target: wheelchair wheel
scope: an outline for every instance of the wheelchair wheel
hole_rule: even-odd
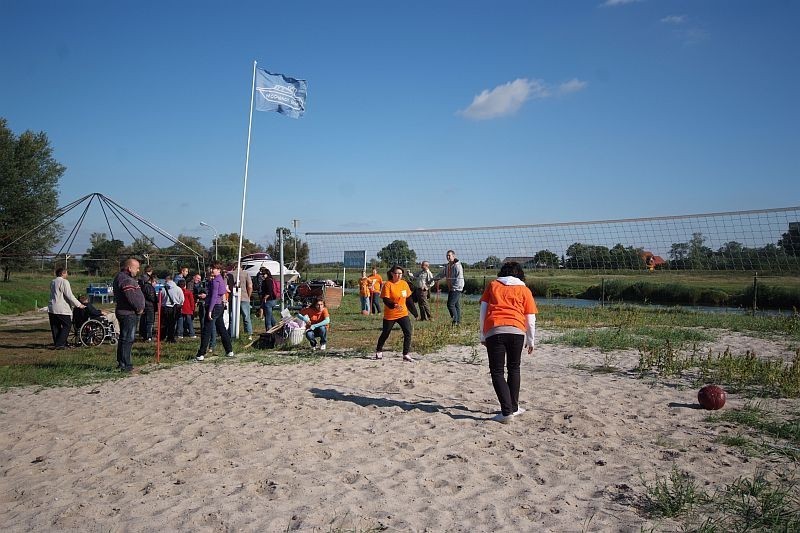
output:
[[[80,328],[79,335],[81,343],[85,346],[98,346],[102,344],[106,336],[105,328],[102,323],[94,319],[90,319]]]

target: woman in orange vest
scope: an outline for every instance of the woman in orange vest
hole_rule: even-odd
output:
[[[531,291],[524,283],[525,275],[518,262],[507,262],[502,266],[497,279],[492,281],[486,288],[481,298],[480,319],[480,341],[487,349],[491,379],[501,407],[501,412],[492,419],[502,423],[507,423],[515,416],[522,414],[525,410],[518,405],[520,382],[520,366],[522,350],[527,347],[527,354],[533,353],[537,307]],[[508,378],[504,378],[506,364],[508,371]]]
[[[395,323],[400,325],[403,335],[403,361],[415,362],[409,354],[412,335],[412,325],[408,316],[409,312],[406,303],[406,299],[411,297],[411,290],[407,282],[403,280],[404,268],[394,264],[388,271],[388,281],[384,283],[381,292],[381,298],[385,305],[382,331],[377,343],[375,359],[383,359],[383,347]]]

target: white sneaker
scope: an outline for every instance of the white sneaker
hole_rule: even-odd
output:
[[[226,353],[226,357],[232,358],[236,356],[235,355],[233,351]]]
[[[322,352],[323,351],[327,349],[327,345],[325,344],[321,344],[319,348]]]
[[[252,335],[248,335],[248,340],[250,341],[254,340],[253,339]]]
[[[406,354],[402,355],[403,361],[410,362],[415,362],[415,358],[414,360],[410,355]]]
[[[499,413],[493,417],[492,420],[501,423],[505,424],[510,422],[512,419],[514,415],[508,415],[508,416],[501,414],[503,413]]]
[[[383,353],[381,352],[376,352],[374,358],[377,360],[381,360],[383,357]]]
[[[518,407],[518,409],[510,416],[517,416],[522,414],[526,411],[524,408]]]
[[[211,354],[212,352],[213,354],[213,347],[209,347],[211,348],[208,348],[207,353]]]
[[[200,362],[204,361],[205,358],[204,355],[199,355],[195,357],[195,358],[196,361]]]

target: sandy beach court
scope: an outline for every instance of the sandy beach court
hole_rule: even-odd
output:
[[[318,363],[276,366],[230,361],[184,365],[90,386],[46,389],[14,389],[0,395],[2,489],[0,493],[0,520],[5,531],[187,531],[640,531],[642,527],[675,530],[676,523],[647,519],[637,507],[645,491],[641,480],[667,474],[674,466],[693,475],[702,486],[714,487],[759,470],[790,470],[792,462],[772,456],[747,457],[738,450],[713,442],[718,430],[704,421],[709,413],[695,408],[697,389],[645,382],[625,373],[595,374],[574,366],[602,364],[601,352],[540,343],[533,356],[523,358],[521,404],[527,411],[506,425],[489,420],[499,409],[490,383],[484,348],[452,347],[424,357],[416,364],[402,363],[397,353],[387,353],[384,360],[330,356]],[[616,352],[617,365],[623,369],[635,367],[636,352]],[[789,348],[777,342],[750,340],[780,356]],[[797,407],[797,401],[775,401],[773,408]],[[731,395],[726,409],[743,405],[746,401]],[[720,348],[736,336],[715,341]]]

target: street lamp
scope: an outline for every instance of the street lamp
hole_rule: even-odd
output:
[[[215,261],[219,260],[218,259],[218,233],[215,227],[202,221],[200,221],[200,225],[203,226],[210,228],[214,233],[214,237],[215,257]]]

